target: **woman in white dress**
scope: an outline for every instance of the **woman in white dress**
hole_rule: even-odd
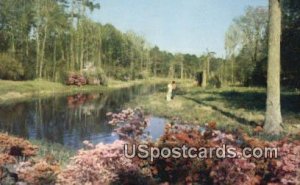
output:
[[[173,87],[172,83],[169,83],[167,87],[168,89],[166,97],[167,101],[171,101],[172,97],[172,93]]]

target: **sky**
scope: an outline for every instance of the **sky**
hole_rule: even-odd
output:
[[[226,32],[231,23],[234,18],[243,14],[248,6],[268,6],[268,0],[97,0],[101,6],[100,10],[96,10],[89,16],[94,20],[103,24],[110,23],[123,32],[129,31],[133,31],[138,34],[143,36],[152,46],[158,46],[161,50],[165,50],[174,53],[179,52],[200,55],[208,50],[216,52],[217,56],[221,57],[225,57],[224,41]]]

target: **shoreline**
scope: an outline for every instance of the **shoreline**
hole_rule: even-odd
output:
[[[72,95],[78,93],[85,93],[99,91],[105,91],[114,90],[131,87],[136,85],[140,85],[144,83],[151,84],[167,83],[170,80],[166,78],[150,78],[148,79],[137,80],[129,81],[124,81],[110,80],[107,86],[95,85],[88,85],[79,87],[75,86],[69,86],[56,82],[52,82],[44,80],[22,81],[14,81],[0,80],[0,105],[4,104],[8,104],[33,98],[45,98],[50,97],[56,95],[60,96],[65,95]]]

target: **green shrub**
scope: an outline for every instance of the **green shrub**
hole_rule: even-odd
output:
[[[108,84],[108,80],[106,75],[103,69],[101,68],[97,68],[96,70],[96,74],[97,74],[99,81],[100,79],[100,84],[103,85],[107,85]]]
[[[20,80],[24,75],[24,69],[22,64],[18,61],[12,57],[7,54],[0,54],[0,79],[11,80]]]
[[[146,70],[142,71],[138,74],[138,79],[145,79],[149,78],[150,75],[148,71]]]
[[[220,78],[216,75],[213,75],[208,81],[208,85],[209,87],[220,88],[221,86],[221,82]]]
[[[87,79],[88,83],[88,84],[97,85],[97,84],[100,85],[107,85],[107,81],[108,81],[105,73],[102,68],[93,68],[93,70],[88,70],[84,71],[84,77]]]
[[[118,80],[125,81],[131,80],[130,79],[130,74],[129,70],[128,70],[124,68],[119,68],[121,67],[114,69],[112,77]]]

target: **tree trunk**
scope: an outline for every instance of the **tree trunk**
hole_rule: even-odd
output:
[[[265,123],[264,128],[265,132],[272,134],[279,134],[282,129],[281,125],[282,121],[281,111],[280,98],[280,49],[281,27],[281,15],[280,0],[269,0],[269,35],[268,64],[267,87],[267,95],[266,108]]]
[[[83,33],[79,34],[81,35],[80,38],[80,73],[84,72],[83,71],[84,61],[84,42]],[[83,31],[83,28],[82,29]]]
[[[40,62],[40,42],[39,37],[40,39],[39,34],[39,27],[37,27],[36,34],[36,77],[38,77],[38,74]]]
[[[25,39],[26,43],[25,49],[26,47],[25,52],[27,58],[29,55],[29,40],[27,35],[26,36],[26,41]]]
[[[259,33],[257,30],[256,33],[255,40],[256,38],[255,42],[254,51],[254,57],[253,55],[254,59],[254,61],[256,64],[258,56],[258,52],[259,38]]]
[[[175,64],[171,63],[169,68],[169,72],[168,77],[170,78],[174,78],[174,72],[175,74],[174,69],[174,65]]]
[[[101,68],[102,68],[102,62],[101,49],[99,49],[98,52],[98,65],[97,66]]]
[[[202,79],[202,86],[204,89],[207,85],[207,75],[206,70],[203,70]]]
[[[150,63],[150,56],[149,51],[147,51],[146,56],[147,57],[146,62],[146,68],[148,76],[152,75],[151,74]]]
[[[14,58],[15,56],[16,51],[15,44],[15,38],[14,34],[12,34],[11,43],[12,41],[11,45],[12,43],[11,50],[11,54]]]
[[[98,65],[101,69],[102,67],[102,54],[101,56],[102,50],[102,44],[101,37],[102,37],[101,33],[101,29],[99,29],[99,38],[98,45],[99,43],[98,52]]]
[[[39,71],[39,78],[42,78],[42,74],[44,62],[45,48],[46,41],[47,35],[47,24],[44,29],[44,36],[42,46],[41,53]]]
[[[155,61],[154,66],[154,77],[157,77],[157,65]]]
[[[71,33],[70,36],[70,52],[69,59],[70,57],[69,66],[69,70],[74,70],[75,66],[74,47],[74,33]]]
[[[140,66],[140,72],[143,72],[144,60],[144,53],[143,48],[140,55],[141,59]]]
[[[231,82],[233,86],[234,83],[234,57],[232,57],[231,62]]]
[[[228,84],[227,83],[226,70],[226,62],[224,59],[223,63],[222,72],[223,70],[222,74],[223,72],[223,76],[222,79],[223,77],[222,81],[222,85]]]
[[[76,48],[74,53],[75,57],[75,68],[73,69],[77,70],[80,69],[80,59],[79,61],[80,55],[80,48],[78,43],[80,42],[79,35],[78,26],[77,28],[75,38],[76,39],[74,43],[75,43],[75,48]]]
[[[55,82],[56,67],[56,35],[54,38],[54,44],[53,48],[54,46],[53,53],[53,72],[52,77]]]
[[[130,59],[131,57],[130,62],[130,66],[131,80],[135,79],[134,78],[134,57],[133,48],[130,48]]]
[[[155,78],[156,76],[156,54],[154,54],[153,61],[152,60],[153,66],[153,74]]]
[[[184,77],[184,68],[183,61],[181,61],[181,79],[185,78]]]
[[[70,49],[69,62],[69,66],[68,64],[69,69],[67,70],[74,70],[75,66],[74,47],[74,32],[72,31],[74,20],[74,12],[75,0],[72,0],[71,7],[71,25],[72,29],[71,27],[70,38]]]
[[[207,61],[207,78],[211,77],[210,76],[210,56],[208,56]]]
[[[81,6],[81,18],[79,24],[80,22],[80,38],[79,36],[80,40],[80,70],[81,74],[83,72],[84,62],[84,38],[85,40],[84,35],[84,26],[82,17],[83,18],[85,14],[85,12],[86,0],[83,0]]]

